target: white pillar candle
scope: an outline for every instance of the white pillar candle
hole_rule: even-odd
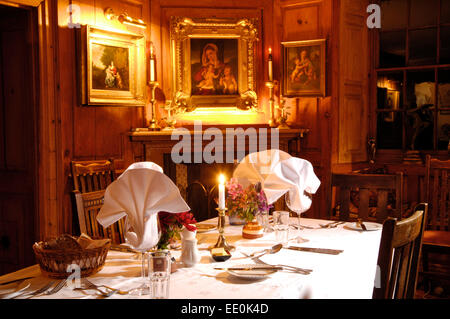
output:
[[[272,50],[273,49],[269,48],[268,66],[268,73],[269,81],[271,82],[273,81],[273,77],[272,60]]]
[[[222,173],[219,177],[219,187],[218,191],[219,197],[219,209],[225,209],[225,184],[224,186],[225,179],[223,174]]]
[[[151,82],[155,82],[156,80],[156,66],[155,59],[154,48],[152,43],[150,43],[150,47],[149,62],[149,81]]]

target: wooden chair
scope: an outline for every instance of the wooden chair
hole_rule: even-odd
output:
[[[111,183],[116,179],[116,175],[115,171],[114,162],[111,160],[94,160],[90,161],[72,161],[71,166],[74,190],[76,190],[82,193],[91,192],[104,189]]]
[[[196,220],[198,222],[205,220],[209,218],[207,200],[208,202],[208,195],[206,190],[202,183],[196,181],[188,185],[186,189],[186,201],[190,208],[192,213],[193,213]]]
[[[373,295],[374,299],[410,299],[414,298],[416,288],[422,240],[423,236],[425,220],[427,215],[428,207],[428,203],[422,203],[415,206],[413,215],[398,222],[396,218],[389,217],[384,221],[377,264],[378,268]]]
[[[332,192],[334,187],[336,191],[336,200],[331,209],[336,209],[336,216],[331,216],[342,220],[351,221],[359,218],[366,221],[375,221],[381,223],[389,216],[395,217],[400,220],[402,216],[403,174],[398,172],[396,175],[374,174],[358,174],[356,173],[342,174],[333,173],[331,180]],[[394,198],[389,203],[389,193],[393,194],[395,192]],[[395,202],[395,208],[392,206]]]
[[[77,209],[80,231],[94,238],[110,238],[113,244],[120,244],[125,242],[124,237],[124,218],[121,219],[109,227],[105,228],[95,219],[103,204],[105,190],[95,191],[96,192],[81,193],[78,191],[74,191]]]
[[[450,275],[443,272],[429,271],[429,253],[440,253],[444,258],[448,258],[450,254],[450,185],[450,160],[442,161],[427,155],[426,160],[426,174],[425,178],[426,188],[426,198],[430,206],[425,228],[423,242],[423,271],[424,279],[434,277],[450,279]]]

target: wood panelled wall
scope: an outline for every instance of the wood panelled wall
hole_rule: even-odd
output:
[[[69,10],[69,5],[72,5],[73,18],[72,22],[106,27],[138,33],[145,33],[148,40],[150,29],[143,30],[132,26],[124,26],[116,20],[110,21],[104,17],[104,8],[111,7],[117,15],[125,11],[131,16],[142,19],[148,23],[150,19],[150,2],[143,0],[84,0],[64,1],[58,0],[58,33],[57,54],[59,69],[57,73],[58,81],[58,102],[60,107],[61,125],[61,157],[63,168],[63,182],[64,188],[60,190],[59,196],[63,199],[59,233],[72,231],[72,211],[71,192],[73,188],[70,173],[70,161],[114,158],[122,161],[124,166],[133,162],[131,146],[124,134],[133,128],[145,126],[145,107],[91,106],[81,106],[78,99],[77,76],[77,63],[76,28],[68,28]]]

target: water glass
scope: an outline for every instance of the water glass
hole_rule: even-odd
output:
[[[267,210],[261,210],[257,213],[256,217],[258,222],[263,228],[264,232],[268,232],[269,230],[269,215]]]
[[[171,268],[171,260],[169,251],[154,251],[149,254],[149,273],[150,285],[151,297],[154,299],[165,299],[169,298],[169,292]]]
[[[277,241],[283,244],[287,244],[289,237],[289,212],[287,211],[274,211],[273,214],[273,221],[274,225],[275,235]]]

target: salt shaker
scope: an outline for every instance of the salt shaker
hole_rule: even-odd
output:
[[[181,260],[185,266],[190,267],[194,266],[196,264],[200,261],[200,257],[197,246],[197,240],[195,237],[196,232],[189,231],[185,228],[181,233],[182,241],[182,247]]]

